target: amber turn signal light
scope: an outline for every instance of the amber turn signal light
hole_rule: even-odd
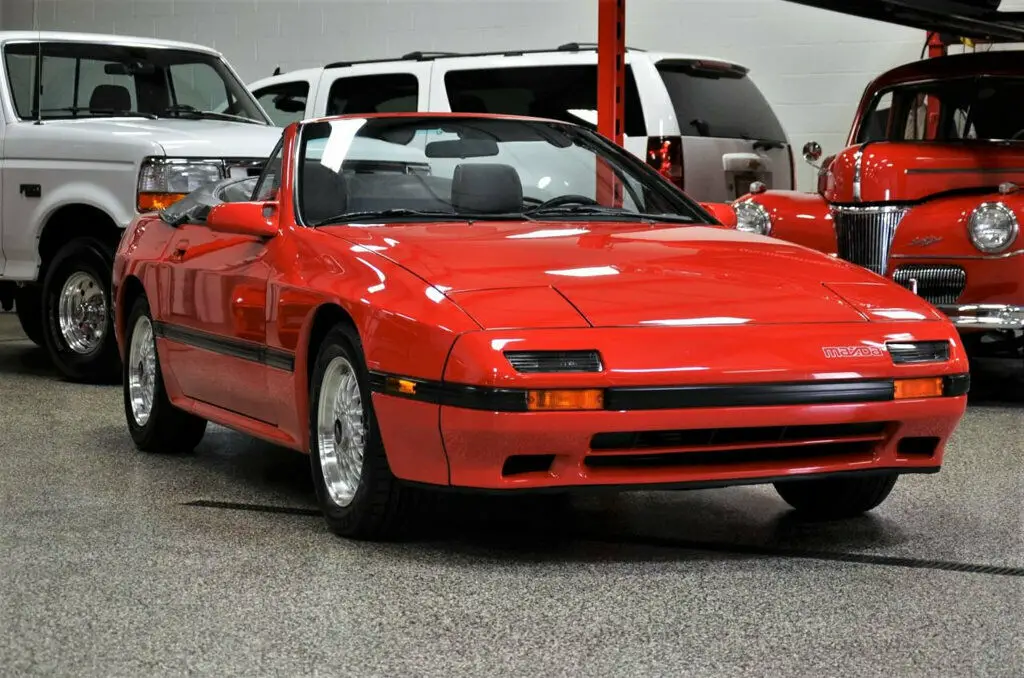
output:
[[[395,377],[389,377],[387,380],[387,387],[394,392],[409,395],[414,395],[417,393],[416,386],[417,386],[416,382],[406,379]]]
[[[896,400],[935,397],[943,396],[943,379],[940,377],[932,378],[898,379],[894,381],[894,397]]]
[[[169,207],[183,198],[188,194],[164,193],[139,193],[137,199],[137,209],[140,213],[156,211],[160,211]]]
[[[527,401],[527,410],[534,411],[599,410],[604,406],[603,391],[599,389],[583,390],[575,389],[573,390],[533,390],[528,392]]]

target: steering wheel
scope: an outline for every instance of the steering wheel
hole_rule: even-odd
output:
[[[532,211],[572,204],[591,205],[601,205],[598,201],[583,195],[575,194],[568,194],[557,196],[541,203],[530,209]]]

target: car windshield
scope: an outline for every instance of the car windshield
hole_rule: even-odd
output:
[[[901,86],[881,92],[874,99],[863,119],[858,137],[859,144],[870,141],[957,142],[988,141],[1024,141],[1024,111],[1018,103],[1024,98],[1024,78],[973,77],[952,79]]]
[[[213,54],[192,50],[70,42],[11,43],[4,48],[4,61],[15,109],[21,119],[63,119],[88,117],[139,116],[155,118],[216,119],[265,124],[269,122],[250,94],[222,60]]]
[[[301,129],[296,191],[300,224],[317,225],[379,219],[388,221],[426,219],[588,219],[666,221],[684,223],[712,223],[712,219],[702,209],[638,159],[586,129],[567,124],[506,118],[397,116],[393,117],[347,118],[307,123]]]

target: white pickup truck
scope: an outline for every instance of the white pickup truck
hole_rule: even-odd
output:
[[[282,134],[219,52],[199,45],[133,37],[37,31],[0,32],[0,297],[14,297],[17,314],[28,338],[45,348],[62,375],[73,381],[111,381],[120,378],[120,364],[114,336],[109,294],[113,254],[125,227],[140,212],[160,209],[205,183],[258,172]]]

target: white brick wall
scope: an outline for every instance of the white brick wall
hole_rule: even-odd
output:
[[[511,48],[544,48],[572,41],[596,41],[597,0],[1,0],[0,27],[56,29],[142,35],[199,42],[220,49],[248,82],[270,74],[278,64],[285,71],[340,59],[396,56],[412,50],[478,51]],[[627,43],[634,46],[657,50],[682,51],[734,59],[751,67],[754,78],[777,111],[797,150],[810,138],[819,141],[828,153],[841,147],[862,88],[879,71],[919,56],[924,40],[923,32],[812,9],[779,0],[627,0]],[[814,171],[800,161],[799,187],[812,188]],[[1004,0],[1005,9],[1024,8],[1024,0]]]

